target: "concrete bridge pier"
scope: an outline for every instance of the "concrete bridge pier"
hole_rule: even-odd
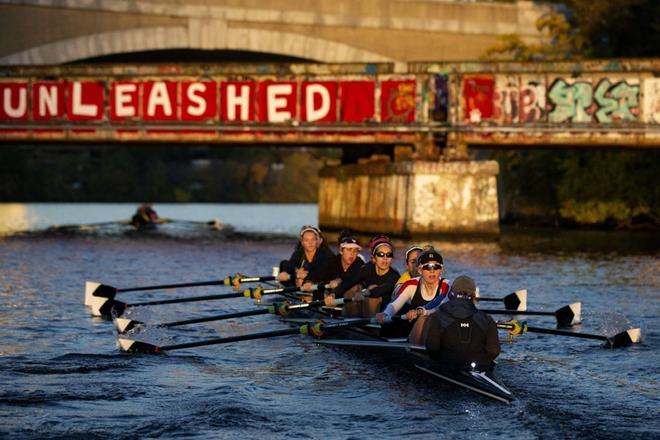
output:
[[[398,162],[376,162],[326,167],[320,171],[319,194],[319,224],[322,229],[337,230],[346,228],[363,233],[384,233],[402,237],[477,236],[495,237],[499,235],[499,216],[496,177],[499,171],[498,163],[493,161],[445,161],[410,160]]]

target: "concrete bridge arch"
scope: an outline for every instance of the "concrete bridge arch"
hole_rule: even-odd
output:
[[[536,28],[536,20],[549,9],[529,1],[510,3],[461,0],[321,0],[309,1],[289,0],[32,0],[0,0],[0,65],[32,65],[55,64],[124,53],[166,49],[236,50],[274,54],[302,58],[322,63],[352,63],[433,61],[477,59],[485,50],[498,42],[498,37],[509,34],[518,34],[527,42],[539,42],[542,36]]]
[[[190,26],[139,28],[107,32],[67,39],[41,45],[0,58],[0,65],[27,65],[60,64],[91,58],[116,54],[157,50],[175,49],[236,50],[277,54],[306,59],[324,63],[352,63],[367,59],[376,62],[389,62],[394,60],[377,53],[334,41],[286,32],[259,29],[241,28],[233,28],[231,32],[227,32],[227,28],[220,23],[211,20],[201,23],[191,20]]]

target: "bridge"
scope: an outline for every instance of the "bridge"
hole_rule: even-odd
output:
[[[660,147],[660,80],[654,73],[660,70],[659,59],[591,61],[583,63],[454,63],[250,64],[178,64],[132,65],[102,64],[35,67],[0,67],[0,141],[29,141],[239,143],[326,145],[384,144],[413,146],[417,158],[466,158],[467,146],[510,147],[552,147],[591,148],[595,146]]]
[[[0,142],[139,143],[314,145],[344,149],[344,164],[322,170],[319,193],[319,224],[324,227],[402,235],[451,234],[490,235],[499,233],[496,177],[499,171],[496,162],[470,160],[469,148],[659,148],[660,142],[660,59],[536,63],[490,62],[451,62],[457,59],[476,59],[502,35],[516,33],[528,42],[539,42],[543,36],[535,29],[535,20],[548,10],[531,2],[501,3],[440,0],[300,1],[284,0],[243,2],[196,0],[177,2],[163,0],[105,1],[0,0]],[[374,151],[374,146],[385,146],[386,155],[351,162]],[[197,62],[183,63],[171,59],[193,54]],[[131,63],[138,60],[162,61],[166,63]]]

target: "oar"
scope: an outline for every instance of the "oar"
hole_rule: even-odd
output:
[[[593,334],[572,332],[562,330],[532,327],[523,322],[517,325],[521,326],[520,333],[530,332],[580,338],[600,340],[605,342],[605,347],[612,348],[623,347],[642,342],[642,334],[640,328],[633,328],[619,333],[612,336],[606,336]],[[516,325],[509,322],[497,322],[497,328],[512,330],[516,328]]]
[[[130,225],[130,220],[118,220],[116,221],[110,221],[93,223],[81,224],[76,224],[54,225],[48,228],[49,231],[68,230],[77,229],[82,230],[112,225]]]
[[[265,290],[261,288],[248,289],[241,293],[231,293],[170,299],[128,304],[111,298],[95,297],[94,301],[91,305],[91,309],[93,316],[100,316],[108,318],[113,316],[120,317],[127,308],[142,306],[149,306],[201,301],[225,299],[243,297],[258,299],[265,295],[287,292],[294,292],[300,289],[295,286],[290,287]]]
[[[489,314],[527,315],[542,316],[555,316],[557,323],[557,327],[569,327],[580,323],[581,319],[581,303],[577,302],[563,307],[553,312],[539,311],[523,311],[499,310],[479,309],[482,311]]]
[[[219,229],[223,226],[219,219],[215,219],[208,221],[204,221],[184,220],[168,218],[160,218],[155,221],[159,224],[171,223],[190,224],[195,225],[210,226],[214,229]]]
[[[312,335],[320,338],[327,330],[332,329],[365,325],[375,321],[371,318],[360,319],[344,322],[327,324],[322,321],[318,321],[315,323],[307,323],[298,328],[293,328],[222,338],[209,339],[193,342],[162,346],[158,346],[144,342],[120,337],[118,341],[121,350],[127,352],[157,354],[166,351],[236,342],[297,334]]]
[[[244,276],[237,272],[236,276],[228,276],[224,281],[224,285],[231,285],[237,288],[243,283],[262,282],[277,280],[275,276],[270,276],[250,277]]]
[[[286,302],[276,302],[271,304],[266,308],[262,308],[240,312],[228,313],[198,318],[156,324],[155,327],[162,327],[166,328],[206,322],[225,320],[244,317],[268,314],[272,314],[285,317],[292,310],[313,307],[323,304],[323,301],[315,301],[310,303],[296,304],[295,305],[285,301]],[[145,324],[144,322],[123,318],[115,318],[114,323],[118,333],[125,333],[137,327]]]
[[[219,285],[226,285],[226,279],[224,280],[215,280],[183,283],[145,286],[123,288],[119,288],[91,281],[86,281],[85,286],[85,300],[84,304],[90,306],[95,302],[97,302],[97,298],[113,298],[120,293],[135,291],[160,290],[180,288]]]
[[[507,310],[512,310],[525,311],[527,308],[527,289],[522,289],[509,294],[501,298],[493,298],[483,297],[479,296],[478,291],[476,300],[481,302],[490,301],[496,302],[501,301],[503,302]]]

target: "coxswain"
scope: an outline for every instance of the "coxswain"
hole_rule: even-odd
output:
[[[301,286],[309,274],[310,271],[314,270],[326,261],[334,257],[333,253],[328,246],[319,229],[313,226],[306,225],[301,228],[297,245],[290,258],[281,262],[280,265],[278,279],[282,284],[290,286]]]
[[[301,291],[311,292],[314,284],[321,286],[326,286],[331,290],[336,288],[341,284],[342,280],[355,274],[365,263],[360,254],[361,247],[358,239],[347,231],[340,235],[338,242],[338,255],[328,259],[326,261],[315,268],[310,270],[302,285]],[[314,299],[317,300],[323,299],[323,288],[314,292]]]
[[[391,316],[398,314],[405,314],[408,321],[394,321],[385,333],[400,336],[407,335],[410,343],[417,344],[423,340],[423,332],[425,321],[431,312],[424,307],[434,302],[439,304],[445,299],[449,291],[449,282],[442,277],[443,271],[443,259],[440,253],[433,248],[429,248],[418,255],[415,266],[415,272],[419,272],[421,275],[410,279],[402,284],[398,295],[385,307],[384,311],[375,316],[380,325],[390,321]]]
[[[393,289],[396,281],[400,276],[399,272],[391,266],[394,255],[394,248],[388,236],[380,234],[372,238],[369,246],[372,257],[371,261],[360,268],[355,274],[345,278],[332,294],[326,298],[326,303],[332,303],[337,298],[352,299],[344,307],[343,313],[345,317],[358,316],[371,317],[380,312],[382,307],[390,302]]]
[[[131,219],[131,225],[138,229],[143,228],[147,226],[152,226],[157,224],[159,218],[157,213],[153,208],[151,203],[143,203],[137,210]]]
[[[430,356],[444,365],[454,368],[470,368],[485,369],[491,367],[494,360],[500,352],[500,345],[496,322],[489,315],[475,307],[476,287],[474,280],[467,276],[463,275],[456,278],[452,284],[447,300],[428,318],[425,331],[425,345]]]
[[[405,253],[405,259],[404,266],[406,270],[400,277],[395,284],[394,292],[393,293],[393,297],[396,297],[400,291],[401,287],[404,283],[412,278],[420,276],[419,275],[417,263],[417,258],[423,250],[422,248],[416,245],[414,245],[407,249]]]

